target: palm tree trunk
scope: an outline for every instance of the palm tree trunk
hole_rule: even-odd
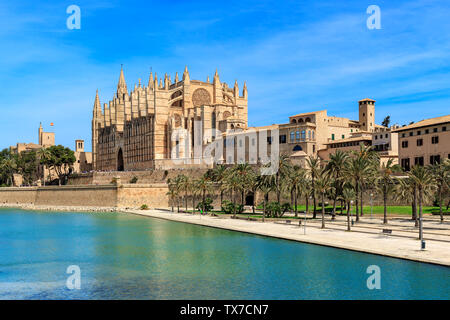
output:
[[[355,200],[356,217],[356,222],[360,221],[359,220],[359,208],[358,204],[359,194],[359,182],[356,182],[355,187],[356,185],[355,190],[356,188],[355,193],[356,193]]]
[[[412,206],[413,212],[413,218],[415,222],[415,227],[417,227],[419,226],[418,222],[417,211],[417,192],[416,187],[414,187],[413,194],[413,202]]]
[[[362,184],[361,185],[360,200],[360,206],[361,210],[360,215],[362,218],[363,214],[363,200],[364,188]]]
[[[350,203],[347,202],[346,204],[347,206],[347,231],[351,231],[350,220]]]
[[[442,202],[442,184],[440,184],[439,187],[438,191],[439,197],[440,216],[440,222],[443,223],[444,221],[443,215]]]
[[[202,214],[205,214],[205,189],[203,189],[202,196]]]
[[[308,195],[306,195],[305,200],[305,214],[308,214],[309,208],[309,200]]]
[[[295,208],[294,211],[295,209],[295,217],[298,217],[298,210],[297,205],[298,195],[298,191],[296,187],[294,192],[295,192],[294,204]]]
[[[221,188],[220,195],[220,206],[222,209],[223,195],[223,191]]]
[[[263,216],[262,221],[265,222],[266,205],[266,195],[264,195],[263,208]]]
[[[423,230],[422,213],[422,209],[423,191],[422,189],[419,185],[419,238],[422,242],[423,238]]]
[[[386,224],[388,223],[387,216],[387,190],[384,190],[383,194],[384,210],[384,218],[383,223]]]
[[[324,217],[325,213],[324,198],[324,195],[326,194],[322,193],[321,199],[322,203],[322,224],[321,228],[324,229],[325,227],[325,221]]]
[[[187,214],[188,208],[188,192],[186,188],[185,193],[185,211]]]
[[[338,195],[335,195],[333,203],[333,209],[332,216],[332,220],[335,220],[336,204],[337,201],[336,196]]]

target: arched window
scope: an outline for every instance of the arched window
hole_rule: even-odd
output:
[[[300,139],[300,131],[296,131],[296,140],[299,141]]]
[[[212,129],[215,129],[216,127],[216,113],[214,112],[212,112],[211,117],[211,121]]]
[[[300,145],[296,145],[293,149],[293,151],[302,151],[302,147]]]
[[[294,142],[295,138],[295,134],[292,130],[292,132],[290,132],[290,141],[293,142]]]
[[[302,141],[306,140],[306,132],[307,131],[303,130],[301,132],[301,140],[304,140]]]
[[[308,139],[311,140],[311,132],[309,129],[308,134]]]
[[[291,122],[292,123],[294,124],[297,123],[296,119],[292,119]]]
[[[302,118],[301,117],[298,121],[298,123],[303,123],[304,122]]]
[[[311,120],[308,116],[305,121],[306,122],[311,122]]]

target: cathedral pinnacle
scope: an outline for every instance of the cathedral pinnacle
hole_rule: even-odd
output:
[[[124,76],[123,69],[123,65],[121,65],[121,68],[119,80],[117,89],[117,93],[118,97],[124,96],[122,95],[126,93],[127,93],[127,87]]]

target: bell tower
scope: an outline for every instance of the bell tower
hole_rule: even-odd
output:
[[[361,131],[365,131],[372,132],[375,130],[375,100],[367,98],[366,99],[360,100],[359,103],[359,119],[360,127]]]

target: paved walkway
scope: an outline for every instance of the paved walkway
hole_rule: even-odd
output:
[[[386,227],[374,220],[364,219],[351,232],[345,231],[345,217],[338,217],[337,222],[331,222],[328,218],[327,225],[331,228],[320,229],[320,219],[313,221],[308,220],[306,227],[306,236],[304,232],[303,221],[301,226],[297,224],[284,224],[272,222],[259,222],[221,217],[204,216],[180,213],[173,213],[161,210],[120,210],[130,213],[157,218],[231,230],[291,240],[346,249],[417,261],[450,266],[450,223],[441,224],[433,220],[424,226],[431,229],[439,235],[430,235],[425,228],[426,250],[420,250],[420,243],[417,237],[418,230],[413,227],[413,222],[402,219],[393,220],[387,228],[394,229],[393,234],[399,233],[399,236],[382,234],[381,229]],[[369,231],[364,233],[360,230]]]

